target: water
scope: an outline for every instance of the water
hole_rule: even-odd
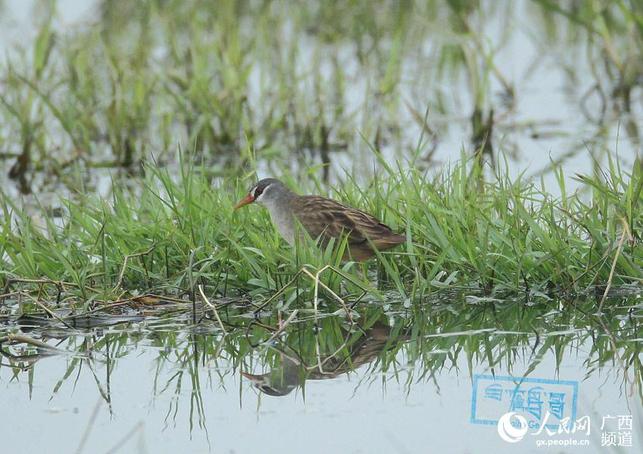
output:
[[[605,75],[596,69],[595,46],[584,41],[548,41],[540,21],[531,19],[539,13],[532,2],[514,2],[501,14],[488,4],[479,23],[472,24],[484,49],[494,48],[494,64],[500,76],[491,75],[482,89],[485,109],[494,109],[494,134],[491,143],[502,161],[506,156],[510,174],[542,177],[549,191],[558,192],[555,175],[545,170],[554,162],[560,163],[567,174],[592,173],[595,167],[594,160],[603,164],[606,151],[616,152],[617,159],[625,169],[631,168],[642,149],[639,132],[643,126],[643,107],[640,86],[632,91],[631,113],[625,112],[617,99],[603,99],[593,87],[600,86],[606,93],[611,89]],[[441,24],[424,33],[424,41],[409,43],[413,50],[405,53],[400,69],[401,75],[393,108],[378,104],[374,99],[379,68],[371,62],[362,66],[356,63],[354,44],[349,42],[321,48],[315,36],[285,34],[285,40],[298,40],[300,48],[295,60],[299,73],[304,74],[318,60],[321,81],[330,81],[335,57],[342,69],[346,86],[342,109],[353,114],[334,127],[348,137],[336,137],[339,132],[331,134],[331,141],[342,144],[346,149],[331,153],[331,181],[343,181],[346,172],[356,174],[361,182],[379,169],[368,142],[375,141],[375,127],[388,124],[396,133],[385,134],[379,147],[388,161],[408,160],[422,133],[417,115],[423,116],[428,108],[428,125],[436,132],[434,137],[424,136],[423,155],[434,149],[429,162],[420,164],[436,170],[461,158],[462,150],[471,150],[471,118],[476,94],[464,68],[452,76],[440,76],[435,69],[440,63],[440,48],[454,39],[448,28]],[[39,9],[36,2],[9,1],[5,3],[4,28],[0,35],[0,48],[9,56],[34,39]],[[60,30],[88,27],[97,20],[98,2],[69,1],[58,2],[55,26]],[[247,89],[249,107],[260,116],[265,110],[266,94],[272,90],[261,81],[276,77],[272,68],[257,64],[252,68]],[[269,144],[276,149],[286,149],[295,157],[284,160],[296,171],[319,163],[318,150],[310,150],[313,157],[293,148],[292,137]],[[93,176],[87,184],[107,197],[112,178],[120,178],[117,169],[88,170]],[[47,175],[35,175],[34,184],[41,203],[56,191]],[[262,160],[259,153],[258,171],[260,178],[284,172],[269,159]],[[178,127],[171,131],[174,145],[180,142],[186,150],[192,148],[184,130]],[[160,134],[154,131],[147,139],[157,156],[168,151],[157,142]],[[515,99],[508,101],[502,78],[514,88]],[[336,107],[329,93],[321,93],[329,108]],[[14,184],[0,180],[3,187],[17,195]],[[579,186],[577,180],[570,179],[566,182],[569,192]],[[156,50],[160,59],[168,50],[161,45]],[[427,27],[420,20],[409,27]],[[282,28],[288,30],[294,27],[286,20]],[[302,83],[312,84],[311,78],[302,76]],[[102,145],[93,150],[101,158]],[[479,50],[473,37],[469,46]],[[8,147],[8,151],[18,152],[19,147]],[[602,120],[599,114],[604,108],[606,112]],[[427,21],[433,19],[427,11]]]
[[[189,327],[189,310],[177,318],[176,307],[162,309],[175,315],[152,314],[137,322],[73,332],[43,326],[30,331],[33,322],[21,321],[26,335],[44,340],[67,353],[46,354],[24,370],[7,365],[18,361],[5,355],[0,373],[3,406],[2,427],[3,450],[28,453],[46,446],[49,452],[75,452],[84,443],[81,452],[106,452],[124,438],[121,452],[367,452],[478,452],[481,446],[493,452],[541,452],[537,444],[555,440],[587,440],[588,446],[566,447],[562,452],[608,452],[601,444],[603,416],[632,415],[632,453],[642,441],[640,302],[630,313],[623,306],[640,301],[640,292],[629,297],[608,300],[609,314],[602,322],[586,312],[587,304],[579,300],[559,310],[554,302],[506,300],[491,304],[475,297],[462,301],[452,295],[432,299],[424,306],[405,310],[401,304],[390,304],[388,310],[372,304],[359,310],[356,327],[339,317],[321,317],[316,322],[304,306],[284,334],[264,345],[272,334],[234,311],[220,313],[228,325],[226,337],[213,319]],[[548,392],[563,392],[564,413],[591,417],[591,435],[534,435],[535,425],[517,445],[501,440],[496,425],[480,424],[478,420],[490,416],[500,417],[495,404],[508,411],[511,401],[508,391],[523,380],[526,391],[540,386],[542,394],[541,413],[549,410]],[[494,382],[506,390],[500,402],[485,396]],[[13,354],[35,353],[33,348],[13,347]],[[277,320],[272,316],[257,321],[277,327]],[[576,405],[571,388],[555,383],[576,383]],[[484,381],[473,398],[473,381]],[[610,338],[616,332],[616,357]],[[15,320],[7,331],[18,332]]]

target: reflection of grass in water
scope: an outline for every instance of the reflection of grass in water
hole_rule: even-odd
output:
[[[366,287],[377,298],[378,293],[354,265],[340,263],[330,250],[322,254],[314,247],[285,248],[263,208],[252,206],[234,213],[231,207],[250,183],[232,180],[213,188],[200,168],[185,168],[177,182],[162,170],[148,168],[145,184],[136,194],[117,188],[110,202],[89,195],[66,201],[63,218],[55,220],[42,210],[35,218],[19,210],[6,196],[2,200],[3,219],[0,229],[1,280],[7,290],[26,291],[40,302],[54,300],[83,312],[106,302],[147,292],[199,296],[197,286],[202,284],[208,297],[247,294],[255,298],[267,298],[286,284],[305,263],[313,270],[333,262],[356,278],[353,284],[335,273],[322,274],[322,282],[341,295],[358,294]],[[639,247],[642,216],[641,203],[641,166],[636,164],[631,174],[612,161],[607,174],[581,178],[582,193],[566,194],[564,174],[558,173],[562,198],[556,199],[533,184],[501,176],[482,178],[480,168],[472,163],[459,165],[431,180],[425,173],[387,167],[388,176],[380,176],[363,189],[349,183],[336,191],[335,197],[372,213],[410,238],[406,244],[370,263],[365,269],[379,263],[380,285],[393,288],[401,295],[415,301],[436,288],[472,284],[491,294],[502,289],[563,294],[589,291],[606,286],[640,282],[643,250]],[[294,281],[274,303],[310,300],[311,280],[304,278]]]
[[[128,373],[121,362],[129,355],[139,356],[141,348],[152,351],[155,359],[152,400],[170,395],[166,419],[168,423],[182,417],[187,408],[190,427],[206,428],[204,402],[210,392],[218,392],[242,371],[265,377],[268,394],[285,395],[299,389],[304,393],[311,380],[331,380],[346,374],[359,376],[354,392],[360,393],[362,384],[379,382],[383,386],[404,386],[410,394],[418,383],[432,382],[438,387],[455,376],[470,377],[477,372],[532,377],[543,359],[554,358],[555,370],[546,370],[547,378],[580,379],[574,366],[578,364],[585,380],[601,370],[601,377],[612,375],[627,396],[642,400],[643,371],[640,360],[639,326],[640,308],[631,312],[632,300],[616,298],[609,302],[609,312],[599,320],[594,314],[596,302],[591,300],[558,301],[540,297],[507,299],[477,298],[466,292],[437,293],[422,304],[405,309],[402,303],[392,302],[386,311],[378,304],[361,310],[358,324],[352,327],[341,317],[329,317],[293,322],[277,341],[265,344],[273,333],[259,325],[273,326],[278,323],[275,315],[255,321],[246,317],[232,317],[229,323],[237,325],[224,337],[214,321],[201,323],[201,334],[175,329],[154,330],[152,323],[144,330],[122,330],[92,336],[72,337],[58,347],[78,354],[69,363],[67,371],[51,391],[54,397],[66,387],[76,386],[82,369],[96,383],[99,393],[108,404],[119,396],[111,396],[110,382]],[[38,383],[38,369],[46,364],[33,361],[28,373],[30,385]],[[12,349],[5,345],[2,350],[7,361],[17,361],[5,355]],[[239,393],[248,392],[243,385]],[[40,333],[47,336],[46,327]]]
[[[511,105],[515,89],[494,61],[499,48],[488,42],[483,25],[501,15],[506,23],[514,9],[459,1],[442,4],[403,2],[394,6],[382,1],[346,5],[342,2],[270,4],[257,8],[244,2],[218,2],[215,8],[210,2],[198,1],[142,4],[123,1],[100,2],[99,22],[59,31],[51,23],[56,14],[44,14],[28,56],[15,57],[0,70],[4,88],[0,100],[0,114],[5,122],[2,156],[18,157],[11,173],[28,189],[28,166],[62,175],[76,161],[87,167],[120,165],[128,167],[154,152],[157,156],[173,148],[177,140],[185,140],[209,158],[227,156],[246,162],[245,147],[250,143],[261,157],[293,159],[293,155],[305,160],[303,151],[315,151],[326,164],[332,151],[347,146],[365,148],[356,134],[358,130],[379,147],[404,135],[403,112],[423,128],[434,129],[416,112],[424,112],[428,102],[433,111],[450,117],[462,115],[451,100],[464,78],[473,105],[466,107],[467,117],[470,113],[475,145],[491,150],[491,123],[503,118],[491,99],[491,80],[499,82]],[[596,52],[594,69],[604,61],[608,69],[594,71],[603,99],[624,99],[624,112],[631,112],[632,90],[641,84],[640,17],[634,6],[588,2],[568,10],[544,0],[527,6],[542,18],[544,40],[553,36],[568,45],[584,38]],[[405,84],[417,103],[401,99]],[[625,121],[631,136],[638,136],[634,120]],[[566,24],[570,40],[555,31]]]

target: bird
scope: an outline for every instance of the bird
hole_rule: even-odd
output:
[[[297,228],[299,223],[309,235],[323,246],[328,245],[331,240],[335,240],[335,244],[346,236],[347,248],[342,259],[360,262],[370,259],[378,251],[388,250],[405,242],[406,236],[395,233],[392,229],[373,216],[363,211],[347,206],[329,198],[313,195],[298,195],[276,178],[265,178],[257,182],[249,191],[247,195],[236,204],[235,210],[255,202],[267,208],[276,227],[280,234],[290,245],[294,245],[298,236]]]

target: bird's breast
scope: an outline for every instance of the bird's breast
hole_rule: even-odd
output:
[[[290,245],[293,245],[295,241],[295,224],[293,214],[291,210],[284,209],[280,207],[269,207],[272,220],[280,234]]]

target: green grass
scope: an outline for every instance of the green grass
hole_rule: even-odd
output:
[[[328,195],[372,213],[407,236],[407,243],[367,264],[372,270],[379,263],[379,283],[367,278],[366,270],[352,264],[342,264],[330,249],[321,254],[310,244],[289,248],[273,228],[266,210],[254,204],[236,212],[231,208],[253,182],[253,178],[221,180],[212,185],[203,168],[183,165],[180,177],[171,177],[167,170],[149,166],[142,186],[129,190],[117,183],[109,201],[93,195],[79,195],[63,201],[63,217],[55,219],[44,209],[28,214],[5,196],[0,196],[0,279],[5,283],[19,279],[42,279],[64,283],[64,296],[86,306],[93,300],[117,299],[123,294],[139,293],[190,294],[202,283],[212,295],[246,294],[265,299],[282,287],[306,263],[314,270],[330,263],[342,268],[360,284],[349,284],[342,294],[357,294],[363,287],[378,295],[375,286],[394,288],[402,298],[420,299],[424,295],[441,287],[473,285],[489,293],[508,290],[564,294],[584,292],[611,285],[641,283],[643,256],[640,240],[643,217],[641,190],[643,182],[639,161],[628,171],[612,160],[605,174],[580,177],[581,189],[571,195],[565,192],[565,175],[558,173],[561,196],[556,198],[535,184],[501,175],[488,175],[474,162],[463,162],[432,177],[418,170],[386,167],[387,173],[362,186],[350,182],[328,191]],[[45,299],[59,294],[60,286],[24,284]],[[329,271],[323,280],[338,292],[344,279]],[[296,288],[311,288],[304,276],[283,297],[291,302]]]

